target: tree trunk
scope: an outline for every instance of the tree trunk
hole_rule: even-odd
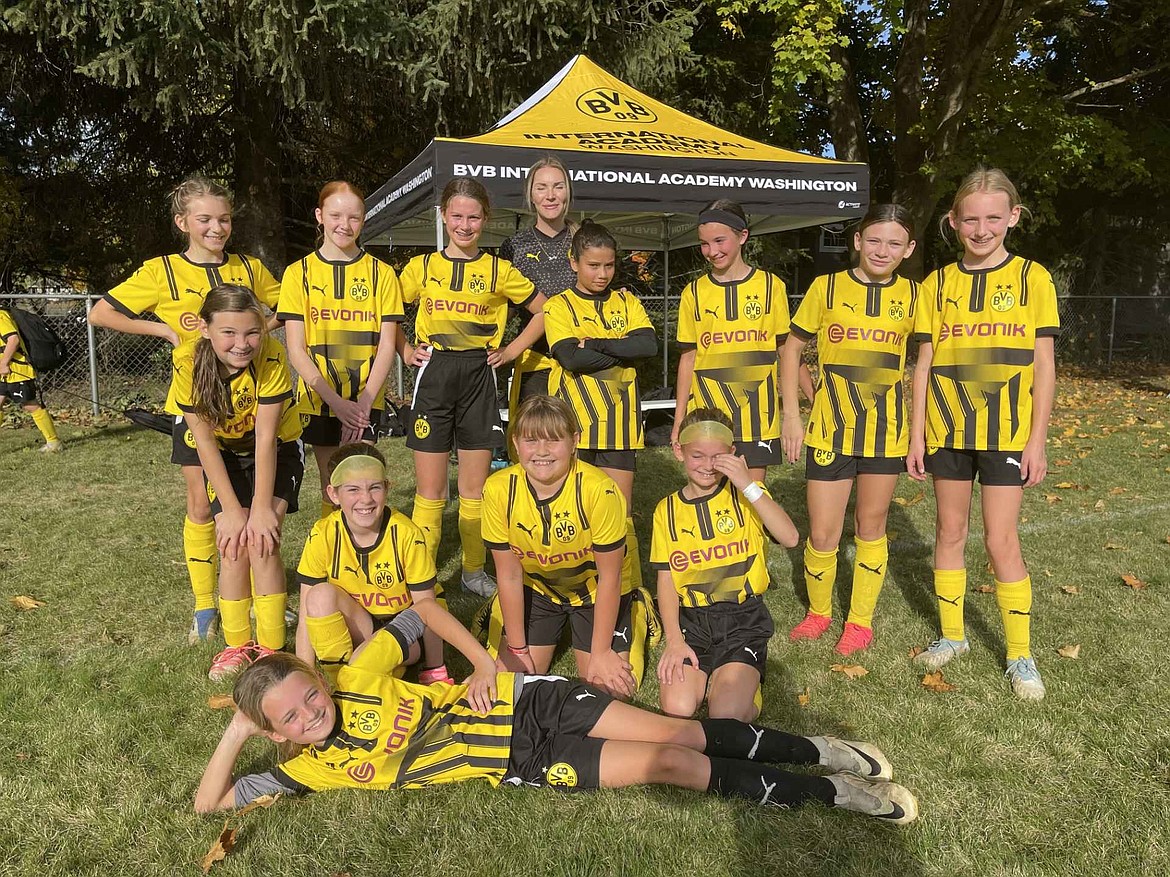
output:
[[[862,162],[868,164],[869,158],[865,127],[857,94],[857,86],[848,54],[842,47],[834,43],[831,50],[832,60],[842,67],[844,74],[840,81],[829,85],[827,96],[830,132],[836,158],[840,160]]]
[[[267,92],[244,72],[236,77],[235,116],[233,120],[236,207],[239,218],[234,235],[235,249],[256,256],[279,278],[287,263],[284,233],[284,217],[282,193],[282,156],[279,136],[282,120],[282,104],[277,96]]]

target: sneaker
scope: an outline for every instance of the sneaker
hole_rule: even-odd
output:
[[[1021,657],[1008,663],[1005,675],[1009,679],[1013,691],[1017,697],[1023,700],[1042,700],[1047,692],[1033,657]]]
[[[218,654],[213,661],[208,676],[212,682],[222,682],[227,680],[261,658],[274,653],[272,650],[250,641],[238,647],[227,647]]]
[[[948,663],[954,658],[968,653],[970,649],[968,639],[954,640],[941,637],[912,659],[913,663],[930,671],[935,671]]]
[[[54,440],[48,442],[40,448],[40,452],[45,453],[55,453],[61,451],[63,448],[63,443],[59,440]]]
[[[195,611],[191,627],[188,636],[188,643],[192,645],[208,640],[215,632],[218,626],[218,614],[216,608],[210,608]]]
[[[790,641],[809,640],[819,639],[825,632],[831,624],[831,616],[825,616],[813,613],[809,611],[801,622],[790,631]]]
[[[904,825],[913,821],[918,816],[918,806],[915,796],[901,785],[890,782],[872,782],[848,772],[828,776],[835,788],[834,806],[871,816],[899,825]]]
[[[464,590],[485,598],[493,596],[496,592],[497,586],[494,579],[481,569],[476,571],[463,571],[461,577],[461,585]]]
[[[850,623],[846,623],[841,637],[835,647],[835,651],[843,656],[847,656],[859,650],[866,649],[871,643],[873,639],[873,629]]]
[[[831,736],[809,737],[820,753],[820,765],[827,767],[835,773],[846,771],[870,780],[889,780],[892,776],[892,766],[882,752],[873,745],[862,742],[845,741]]]

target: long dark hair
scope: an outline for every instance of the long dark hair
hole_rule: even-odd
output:
[[[219,374],[219,361],[209,339],[200,337],[195,349],[192,377],[195,413],[205,421],[221,427],[225,425],[233,412],[230,390]],[[250,312],[255,314],[263,338],[266,334],[266,320],[262,307],[252,291],[244,287],[232,284],[222,284],[213,288],[207,295],[199,312],[200,317],[209,328],[215,315],[222,312]]]

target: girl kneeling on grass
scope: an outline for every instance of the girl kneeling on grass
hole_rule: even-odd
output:
[[[300,419],[295,407],[285,348],[267,333],[264,314],[254,294],[248,288],[224,284],[209,291],[199,311],[201,336],[174,349],[174,397],[194,438],[216,527],[216,542],[220,557],[219,606],[226,647],[213,661],[208,678],[217,682],[284,645],[286,589],[279,547],[284,514],[297,509],[297,496],[304,469]],[[255,591],[256,636],[251,634],[252,585]]]
[[[437,599],[436,569],[422,533],[409,517],[387,506],[388,483],[384,456],[370,444],[354,443],[339,447],[326,462],[326,498],[340,508],[314,524],[305,544],[297,571],[301,595],[301,617],[296,639],[296,655],[310,665],[317,659],[332,682],[340,667],[349,660],[355,648],[369,639],[375,629],[418,601]],[[451,681],[443,664],[442,641],[430,633],[423,637],[424,669],[419,672],[419,682]],[[408,655],[412,664],[420,658],[417,648]]]
[[[766,533],[787,548],[795,547],[800,537],[788,514],[753,477],[745,459],[735,454],[735,435],[730,417],[715,408],[696,408],[683,418],[674,452],[686,471],[687,485],[659,501],[654,517],[650,564],[657,570],[659,608],[667,645],[658,663],[661,708],[668,714],[689,717],[708,699],[710,717],[754,720],[760,709],[759,690],[766,669],[768,643],[775,629],[762,595],[769,585],[764,538]]]
[[[246,669],[235,685],[236,712],[203,774],[194,804],[198,813],[240,807],[264,794],[309,792],[333,788],[406,789],[480,778],[492,784],[588,789],[646,784],[671,785],[788,808],[813,799],[903,825],[917,817],[917,801],[906,788],[888,781],[892,767],[876,746],[824,737],[802,737],[729,719],[687,720],[660,716],[617,701],[599,688],[562,678],[497,672],[495,662],[460,623],[431,599],[399,614],[364,643],[338,675],[339,686],[333,696],[308,665],[287,653],[268,656]],[[475,669],[465,684],[423,686],[404,682],[393,675],[426,628],[435,631],[470,660]],[[247,740],[254,735],[304,748],[268,772],[232,778],[232,771]],[[777,763],[823,765],[836,772],[828,776],[794,774],[773,766]]]

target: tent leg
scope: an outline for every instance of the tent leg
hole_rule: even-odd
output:
[[[670,252],[669,229],[669,218],[663,217],[663,250],[664,254],[663,285],[663,312],[664,316],[663,331],[663,388],[670,385],[669,371],[669,320],[670,308],[669,304],[670,270],[669,256]]]
[[[434,209],[435,213],[436,250],[437,251],[443,250],[443,234],[444,230],[442,214],[442,209],[440,205],[435,205]]]

